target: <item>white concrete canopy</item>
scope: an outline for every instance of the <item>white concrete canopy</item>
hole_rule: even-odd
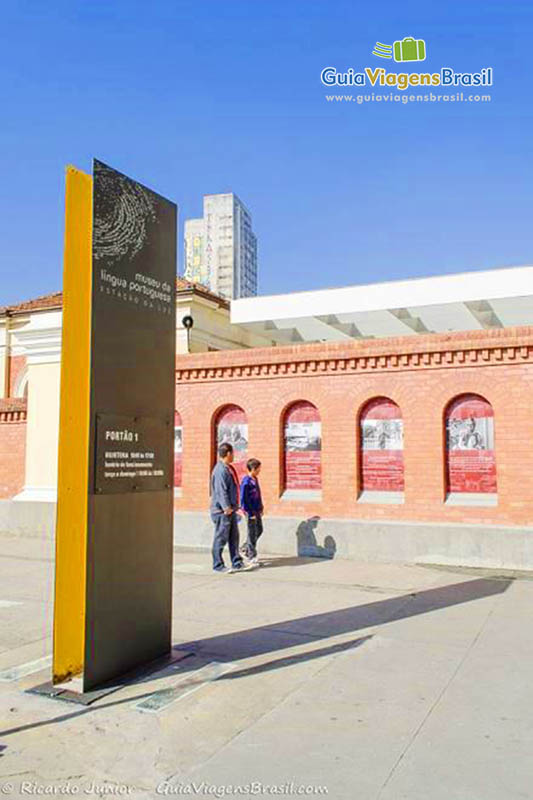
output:
[[[500,328],[523,325],[533,325],[533,266],[520,266],[424,278],[239,299],[231,302],[231,321],[270,338],[275,344],[391,337],[429,333]]]

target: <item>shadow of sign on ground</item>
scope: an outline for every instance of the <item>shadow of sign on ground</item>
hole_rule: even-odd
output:
[[[315,642],[319,643],[330,638],[389,623],[505,593],[513,579],[487,579],[483,578],[389,598],[346,608],[273,623],[232,633],[175,644],[175,648],[181,651],[192,651],[192,655],[173,668],[163,670],[157,675],[148,675],[132,683],[140,687],[144,683],[175,675],[177,679],[200,669],[215,659],[220,663],[274,653]],[[362,646],[373,638],[368,634],[346,641],[271,660],[261,664],[222,674],[217,680],[231,680],[286,667],[293,664],[343,652]],[[147,692],[109,702],[102,702],[75,712],[1,731],[0,736],[4,737],[35,728],[60,723],[81,715],[124,704],[134,704],[154,694],[154,688]]]
[[[177,646],[181,650],[187,650],[223,659],[236,660],[265,654],[377,626],[504,593],[512,583],[512,579],[486,579],[482,578],[451,585],[398,596],[342,609],[277,622],[236,632],[181,643]],[[312,657],[310,653],[304,653],[301,658]]]

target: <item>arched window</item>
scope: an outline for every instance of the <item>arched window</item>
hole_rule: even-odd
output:
[[[248,426],[246,414],[241,408],[235,405],[228,405],[219,412],[216,422],[216,441],[217,447],[224,442],[232,444],[234,451],[234,465],[240,480],[246,472],[246,462],[248,458]]]
[[[396,403],[385,397],[379,397],[368,401],[361,411],[359,423],[360,431],[360,468],[361,472],[360,483],[360,500],[399,502],[403,501],[404,481],[403,433],[403,421],[400,409]]]
[[[174,488],[181,488],[182,484],[183,447],[183,429],[181,416],[178,411],[175,411],[175,422],[174,429],[175,433],[174,446]]]
[[[494,416],[491,404],[483,397],[473,394],[465,394],[455,398],[448,404],[445,414],[447,490],[449,500],[467,500],[469,495],[480,500],[484,498],[488,501],[495,500],[497,491],[496,468],[494,444]]]
[[[316,407],[307,401],[299,401],[291,406],[284,415],[284,475],[286,491],[311,492],[320,491],[322,486],[321,475],[321,443],[322,439],[320,415]]]

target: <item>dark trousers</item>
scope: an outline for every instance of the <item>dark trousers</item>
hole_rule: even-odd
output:
[[[228,544],[232,566],[236,567],[242,564],[242,559],[239,553],[239,532],[236,512],[229,515],[221,514],[212,514],[211,517],[215,527],[212,551],[213,563],[213,569],[217,570],[221,569],[225,566],[223,558],[223,549]]]
[[[263,526],[261,514],[257,514],[252,518],[248,516],[248,536],[246,544],[246,554],[248,558],[257,558],[257,541],[263,532]]]

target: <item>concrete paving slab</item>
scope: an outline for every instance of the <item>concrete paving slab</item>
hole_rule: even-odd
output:
[[[533,777],[530,753],[533,725],[523,711],[524,707],[531,708],[533,693],[530,687],[513,686],[512,671],[504,661],[498,666],[488,666],[486,658],[468,660],[426,722],[423,728],[389,778],[383,790],[382,797],[391,800],[401,797],[419,799],[430,796],[439,800],[451,797],[467,797],[473,800],[500,800],[504,798],[526,798],[531,796],[531,784]]]
[[[432,655],[430,645],[412,647],[408,644],[375,637],[361,647],[347,651],[323,662],[320,672],[259,721],[255,728],[244,731],[223,750],[202,767],[202,775],[212,782],[218,778],[228,783],[272,780],[272,772],[257,764],[253,754],[262,750],[269,752],[269,765],[276,764],[275,782],[290,781],[296,775],[305,775],[308,782],[326,782],[333,797],[354,797],[354,785],[363,796],[375,797],[389,772],[440,695],[443,683],[447,683],[455,673],[462,654],[453,648]],[[411,679],[414,667],[417,671],[416,683]]]
[[[284,581],[291,583],[308,583],[313,586],[330,583],[335,586],[348,585],[359,587],[369,591],[373,589],[394,592],[425,588],[449,583],[449,573],[423,566],[375,563],[371,564],[338,559],[322,559],[291,556],[270,555],[266,553],[260,553],[260,558],[263,563],[260,569],[254,572],[254,579]],[[185,551],[175,547],[175,564],[177,569],[184,572],[189,564],[196,571],[201,568],[208,574],[212,573],[210,556],[209,552]],[[469,580],[468,572],[463,579]],[[243,576],[231,576],[236,579]]]
[[[0,682],[12,682],[20,679],[28,675],[32,675],[39,672],[45,668],[50,668],[52,663],[52,657],[47,655],[37,659],[0,671]]]
[[[239,620],[243,626],[248,623],[251,628],[274,623],[280,627],[307,627],[310,631],[316,625],[326,626],[334,634],[333,626],[349,624],[346,615],[352,609],[364,606],[368,620],[379,619],[406,601],[393,598],[385,600],[381,598],[368,604],[368,595],[361,590],[341,587],[338,591],[318,586],[310,597],[293,587],[284,587],[284,591],[280,592],[279,587],[271,584],[264,585],[261,590],[261,602],[257,602],[255,590],[242,575],[242,580],[232,586],[231,592],[224,596],[225,614],[230,619]],[[193,591],[182,603],[182,609],[187,618],[205,622],[209,621],[206,612],[220,592],[220,587],[209,585],[202,587],[201,592],[204,602],[200,601],[199,593]],[[361,620],[354,620],[354,624],[361,624],[362,618],[360,614]],[[341,616],[346,617],[345,621],[341,623]]]
[[[369,800],[503,800],[519,800],[530,795],[531,688],[530,673],[533,637],[528,622],[533,590],[530,578],[500,581],[491,573],[446,570],[423,567],[272,557],[273,565],[246,575],[218,576],[210,572],[209,553],[181,552],[175,554],[173,642],[195,652],[180,665],[126,686],[87,709],[23,693],[31,681],[45,679],[46,672],[0,684],[0,786],[11,780],[14,797],[19,797],[22,779],[57,790],[71,782],[84,797],[96,792],[91,787],[127,786],[133,798],[155,798],[171,786],[183,793],[212,797],[224,784],[276,786],[327,786],[329,797]],[[23,603],[0,609],[0,621],[4,621],[0,670],[51,654],[51,593],[53,569],[51,542],[0,537],[0,580],[2,599]],[[195,691],[152,713],[140,713],[135,707],[154,696],[172,692],[181,679],[197,685]],[[233,665],[231,671],[205,682],[201,671],[211,660]]]
[[[26,642],[18,647],[14,646],[10,641],[8,647],[2,651],[0,649],[0,669],[6,669],[14,666],[18,666],[51,654],[52,650],[52,636],[39,636],[39,638],[33,641]]]

